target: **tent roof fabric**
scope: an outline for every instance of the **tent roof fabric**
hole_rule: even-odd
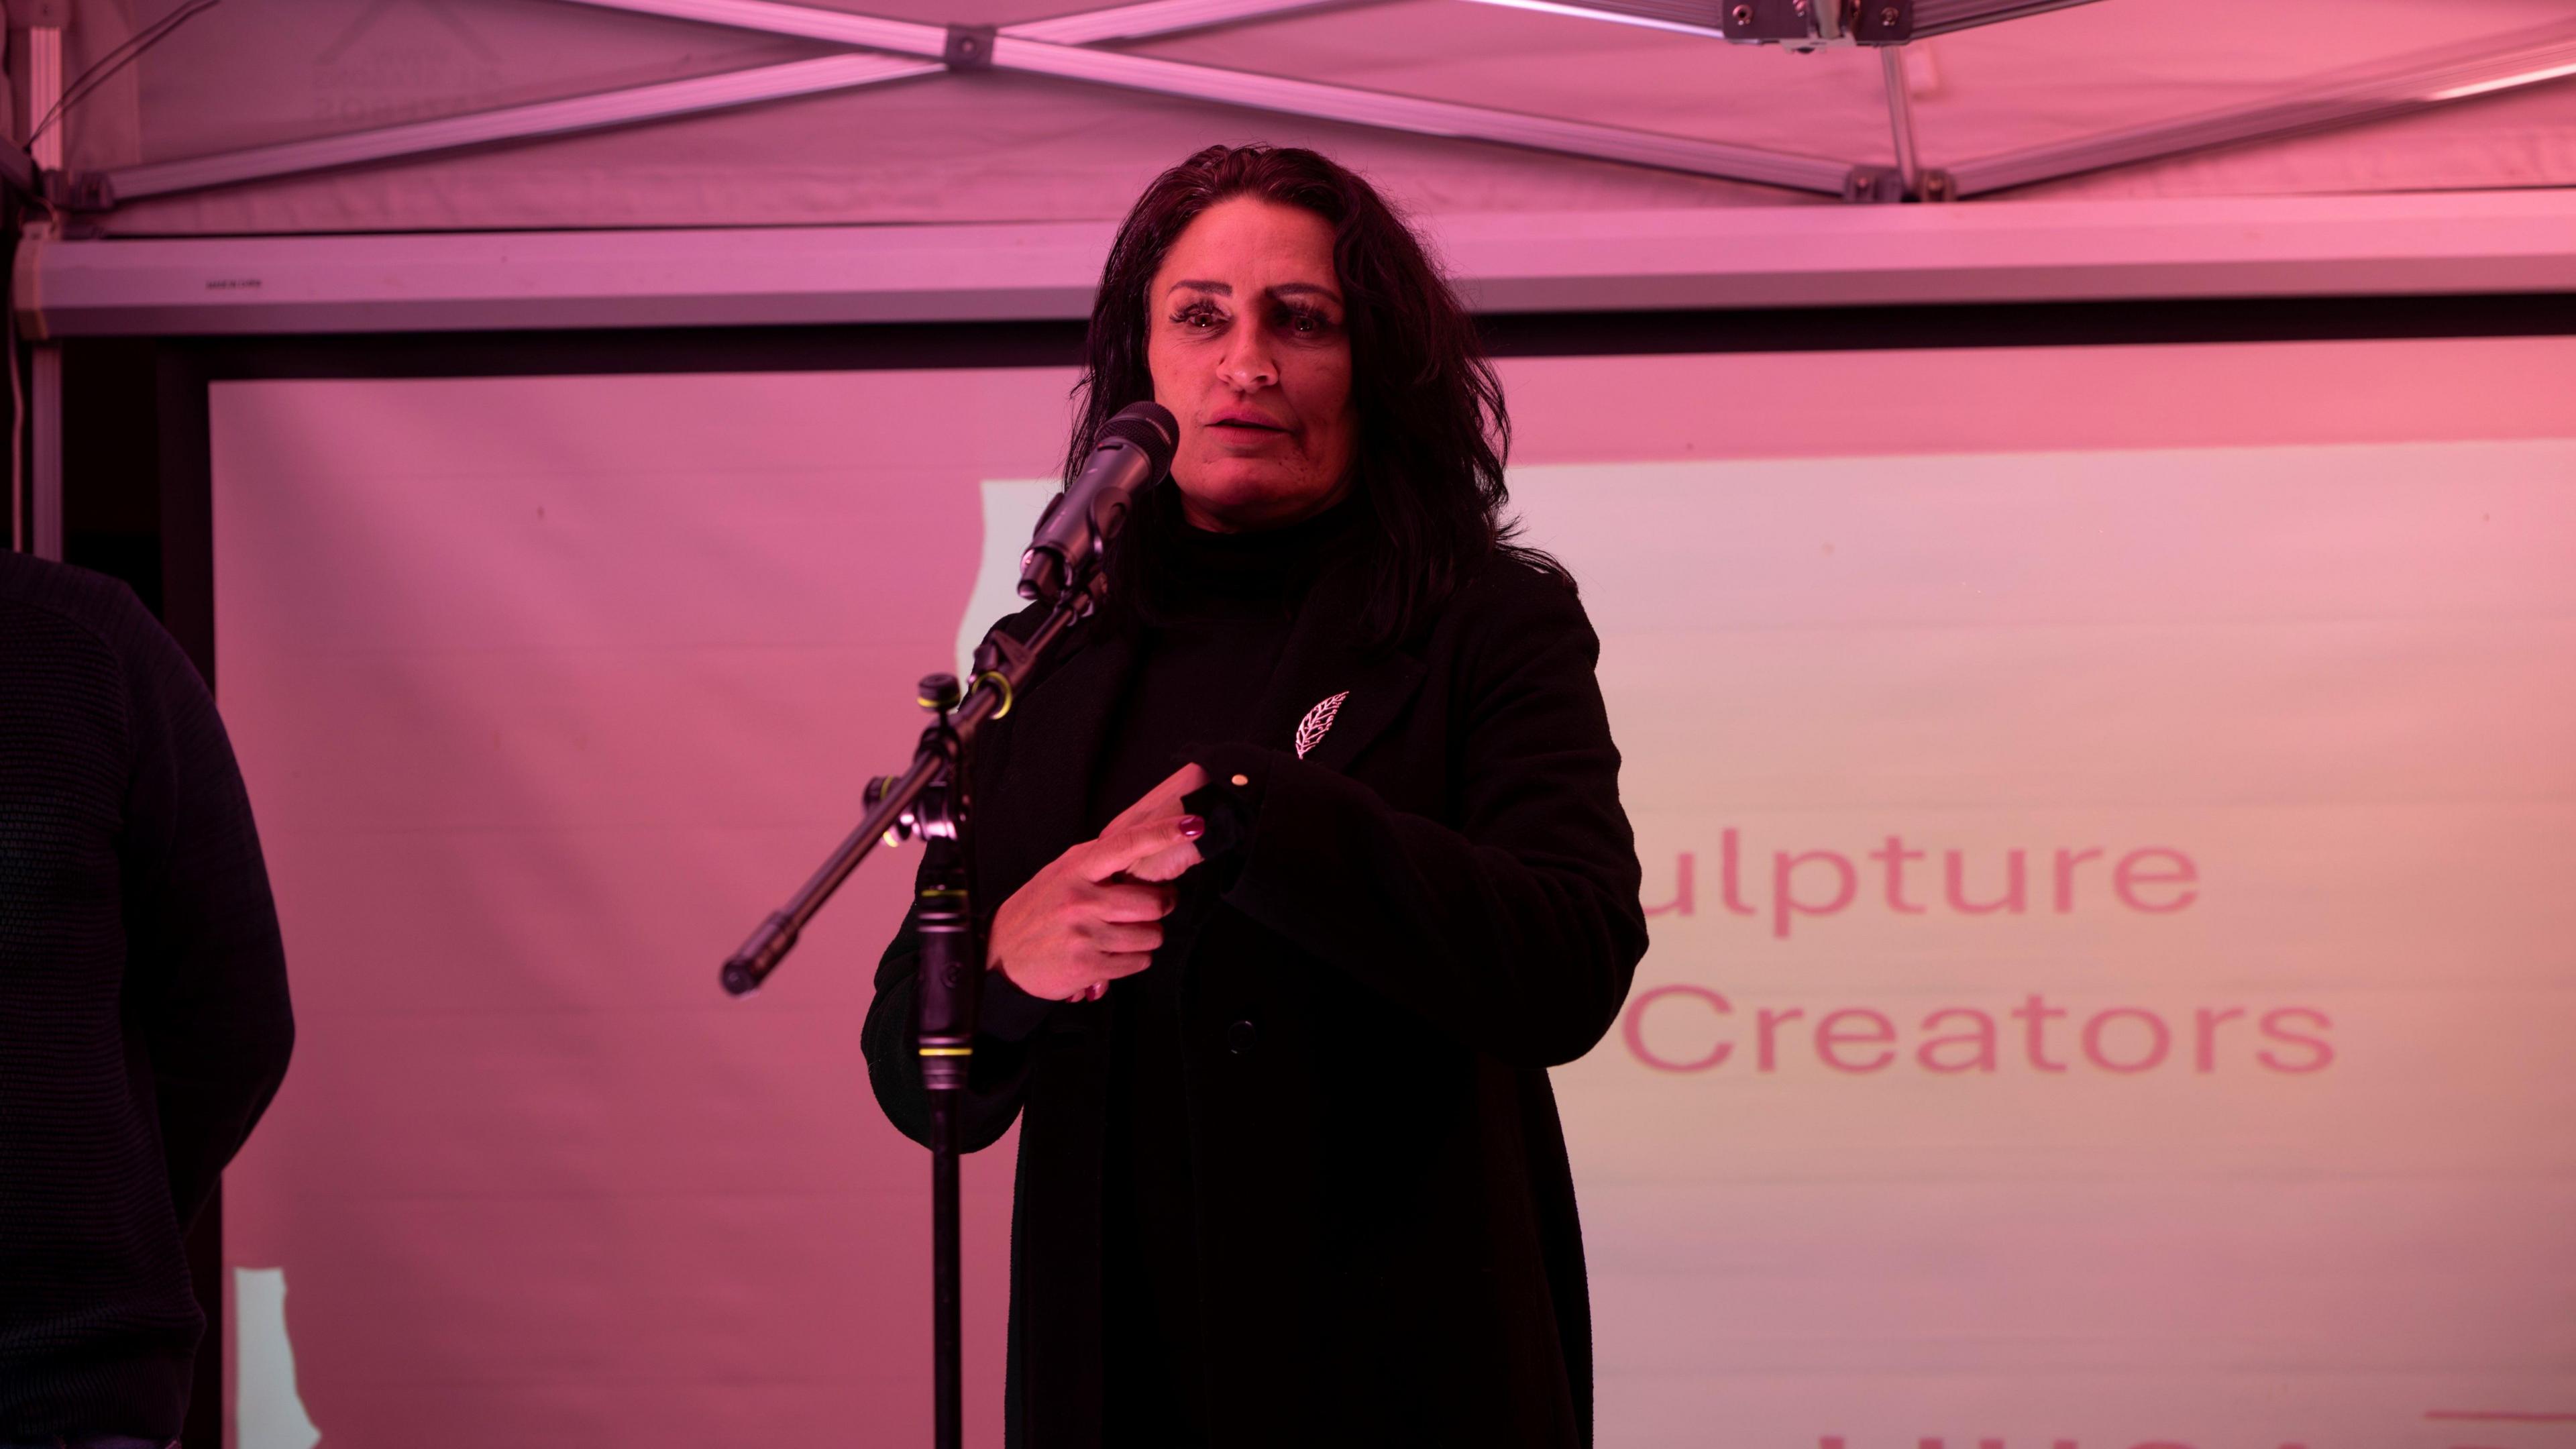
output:
[[[1835,203],[1767,187],[1461,140],[1411,136],[1004,72],[939,74],[844,93],[131,202],[97,219],[111,237],[1087,221],[1114,219],[1155,171],[1212,140],[1316,145],[1368,174],[1420,214],[1633,212]],[[98,171],[837,53],[828,45],[542,0],[229,0],[177,31],[68,119],[66,169]],[[1894,160],[1877,58],[1851,50],[1803,55],[1590,20],[1442,0],[1387,0],[1199,31],[1128,47],[1154,56],[1872,164]],[[2107,0],[1917,43],[1907,67],[1925,159],[1931,166],[2267,98],[2321,73],[2567,20],[2565,0],[2276,0]],[[2012,193],[2034,199],[2215,197],[2576,185],[2576,79],[2461,102],[2406,118],[2101,172]],[[975,8],[916,0],[805,0],[801,3],[937,24],[1009,23],[1067,10],[1066,0],[992,0]],[[69,72],[174,9],[179,0],[80,0],[67,39]]]

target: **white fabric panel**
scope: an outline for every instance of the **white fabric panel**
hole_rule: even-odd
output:
[[[1116,217],[1152,172],[1211,140],[1315,144],[1369,172],[1413,209],[1436,212],[1692,207],[1804,200],[1766,188],[1462,142],[1409,137],[1006,74],[946,76],[637,128],[137,203],[112,216],[117,234],[1094,219]],[[534,0],[231,0],[190,24],[82,110],[71,130],[74,169],[158,161],[825,54],[807,43]],[[1876,59],[1853,51],[1803,56],[1585,20],[1431,0],[1403,0],[1178,36],[1140,48],[1171,58],[1873,163],[1892,159]],[[2255,7],[2219,0],[2086,6],[1929,41],[1916,108],[1931,164],[2266,98],[2321,72],[2566,19],[2560,0],[2289,0]],[[2576,85],[2563,84],[2376,126],[2115,172],[2056,187],[2080,195],[2154,196],[2576,184]],[[1009,22],[1067,8],[1063,0],[950,4],[831,0],[839,8],[931,21]],[[86,0],[72,46],[75,68],[177,0]]]
[[[2549,1449],[2576,1400],[2571,929],[2565,863],[2576,846],[2576,442],[2564,390],[2576,342],[2540,339],[1510,360],[1517,507],[1582,578],[1642,856],[1654,940],[1619,1031],[1555,1076],[1586,1221],[1603,1449],[1927,1444]],[[917,1444],[928,1429],[923,1155],[883,1123],[855,1057],[869,963],[901,912],[907,858],[870,862],[762,994],[721,998],[713,966],[848,827],[866,777],[901,762],[920,723],[908,687],[1007,593],[1027,492],[1061,447],[1069,373],[1039,370],[223,382],[210,395],[220,688],[275,877],[302,1024],[295,1072],[227,1182],[228,1259],[279,1276],[244,1294],[241,1443],[520,1445]],[[1009,1145],[966,1164],[968,1443],[998,1439]],[[2115,863],[2142,846],[2190,856],[2195,894],[2119,898]],[[1928,1044],[1943,1008],[1998,1027],[1990,1070]],[[1974,915],[1952,902],[1998,899],[2012,850],[2028,853],[2022,905]],[[1897,834],[1916,852],[1901,907],[1875,852]],[[1807,405],[1831,393],[1882,400],[1846,418]],[[1764,1063],[1760,1011],[1796,1011]],[[2105,851],[2058,885],[2060,849]],[[2036,992],[2054,1022],[2010,1018]]]

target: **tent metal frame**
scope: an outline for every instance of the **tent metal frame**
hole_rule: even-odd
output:
[[[1890,46],[2099,0],[1872,0],[1647,0],[1478,0],[1485,3],[1755,44],[1776,44],[1799,51],[1851,45]]]
[[[60,560],[64,552],[62,442],[63,383],[61,345],[40,339],[29,347],[25,389],[12,397],[8,507],[13,550],[22,545],[41,558]],[[60,24],[40,23],[27,27],[28,81],[27,110],[30,127],[54,111],[63,97],[63,36]],[[0,182],[29,197],[40,193],[44,174],[60,169],[64,132],[60,124],[33,138],[31,149],[0,145]],[[15,352],[9,360],[13,389],[18,385]],[[53,12],[37,10],[39,22],[60,19]],[[4,340],[13,350],[20,340],[14,332]]]
[[[120,202],[505,142],[596,130],[960,71],[1002,70],[1416,134],[1470,140],[1861,200],[1944,200],[1979,195],[2226,146],[2378,120],[2576,75],[2576,23],[2563,23],[2337,73],[2259,103],[1956,163],[1941,169],[1924,164],[1893,43],[1880,47],[1897,167],[1732,144],[1163,59],[1101,47],[1326,8],[1355,0],[1151,0],[1004,27],[936,26],[772,0],[548,0],[842,45],[849,53],[91,174],[55,182],[56,197],[71,209],[110,210]],[[1909,35],[1959,28],[1967,6],[1989,19],[2060,7],[1978,0],[1888,0]],[[1552,0],[1544,8],[1608,21],[1635,18]]]

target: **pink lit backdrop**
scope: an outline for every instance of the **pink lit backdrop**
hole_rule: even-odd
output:
[[[2576,344],[2554,339],[1514,361],[1507,367],[1530,536],[1574,565],[1597,623],[1657,933],[1626,1028],[1558,1077],[1588,1222],[1605,1446],[1909,1444],[2556,1446],[2576,1427],[2428,1413],[2576,1413],[2576,1158],[2563,1047],[2576,1023],[2576,766],[2566,748],[2576,697]],[[220,696],[251,782],[285,918],[304,1031],[287,1089],[226,1185],[229,1260],[284,1271],[297,1394],[327,1443],[734,1443],[792,1434],[900,1445],[928,1436],[924,1160],[876,1115],[855,1050],[869,964],[897,912],[906,860],[868,868],[757,999],[722,1000],[713,965],[855,818],[861,785],[908,749],[911,680],[949,660],[976,578],[991,482],[1045,476],[1062,444],[1067,373],[1008,371],[218,384],[213,403]],[[968,1165],[970,1435],[997,1443],[1007,1145]]]

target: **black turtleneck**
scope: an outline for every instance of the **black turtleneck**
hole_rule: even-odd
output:
[[[1167,924],[1165,948],[1148,970],[1115,983],[1109,994],[1111,1050],[1104,1189],[1103,1334],[1106,1442],[1126,1447],[1208,1443],[1199,1333],[1202,1322],[1181,1024],[1184,983],[1173,943],[1185,933],[1190,905]],[[1311,519],[1261,532],[1219,534],[1194,528],[1181,519],[1173,487],[1153,494],[1137,519],[1147,558],[1147,597],[1132,623],[1138,644],[1135,670],[1093,781],[1086,824],[1093,832],[1187,761],[1193,747],[1245,741],[1309,586],[1358,519],[1357,504],[1349,499]]]

